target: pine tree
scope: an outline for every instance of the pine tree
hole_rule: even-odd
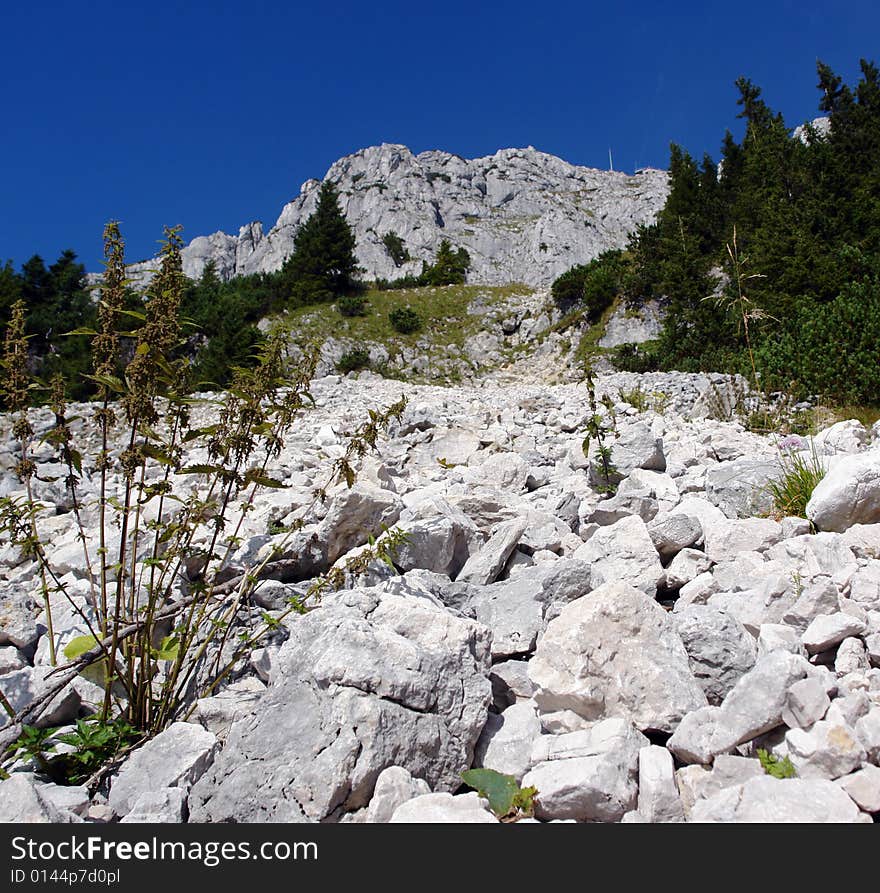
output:
[[[0,269],[0,325],[5,325],[10,318],[12,305],[21,297],[21,279],[15,271],[11,260],[8,260]]]
[[[295,235],[293,253],[284,263],[281,273],[282,283],[289,296],[289,304],[293,306],[332,300],[353,289],[357,263],[354,253],[355,237],[340,207],[337,189],[331,181],[325,180],[321,187],[316,209]]]

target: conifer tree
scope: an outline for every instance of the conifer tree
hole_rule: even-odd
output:
[[[295,235],[293,253],[284,263],[281,273],[282,282],[292,306],[332,300],[352,290],[357,266],[354,253],[355,237],[340,207],[337,189],[330,180],[325,180],[321,186],[316,209]]]

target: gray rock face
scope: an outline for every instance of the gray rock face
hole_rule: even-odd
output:
[[[541,725],[534,703],[530,701],[522,701],[510,707],[500,715],[490,714],[485,728],[477,744],[475,759],[475,765],[491,769],[514,776],[519,782],[531,764],[532,746],[541,733]]]
[[[831,648],[851,636],[862,635],[865,631],[865,624],[857,618],[843,613],[839,613],[817,616],[812,620],[802,636],[802,641],[807,651],[812,654],[818,653]]]
[[[158,791],[148,791],[140,795],[132,804],[130,812],[121,819],[121,823],[146,824],[166,823],[173,824],[184,822],[186,815],[186,792],[179,788],[166,788]]]
[[[662,560],[667,563],[673,559],[676,554],[698,542],[703,536],[702,526],[697,518],[681,514],[672,514],[661,519],[656,519],[648,524],[648,531],[652,541]]]
[[[613,461],[619,472],[625,476],[637,469],[642,469],[663,472],[667,468],[662,438],[653,433],[650,427],[642,422],[627,426],[621,430],[617,439],[613,441]]]
[[[438,150],[414,155],[406,146],[385,144],[364,149],[334,163],[325,176],[338,186],[341,207],[356,236],[356,256],[368,279],[420,272],[422,260],[432,261],[442,238],[468,250],[472,261],[470,281],[493,284],[513,281],[545,285],[574,264],[587,262],[609,248],[624,247],[628,236],[639,224],[650,222],[663,205],[669,186],[666,172],[645,168],[633,176],[576,166],[533,148],[499,150],[495,155],[469,160]],[[213,260],[221,277],[277,270],[292,251],[295,232],[314,210],[321,183],[313,178],[302,185],[299,196],[284,207],[274,227],[265,232],[260,222],[243,225],[237,237],[220,232],[194,239],[183,251],[184,273],[198,279],[209,260]],[[396,267],[381,239],[390,230],[400,235],[412,259]],[[155,260],[129,267],[130,275],[142,281],[150,278]]]
[[[657,823],[680,822],[684,821],[684,810],[676,786],[672,756],[666,748],[650,745],[642,748],[639,754],[639,782],[638,811],[648,822]]]
[[[25,707],[51,687],[53,679],[47,678],[52,669],[51,667],[34,667],[26,666],[0,678],[0,689],[14,710],[19,711]],[[64,724],[76,718],[81,704],[81,697],[73,683],[69,683],[53,700],[50,707],[38,718],[36,725],[45,728]],[[7,714],[4,710],[0,715],[0,729],[10,721]]]
[[[275,675],[255,712],[233,724],[226,745],[213,767],[194,788],[189,801],[192,821],[291,822],[332,820],[368,804],[380,771],[398,765],[427,782],[432,790],[453,791],[460,785],[460,772],[471,764],[475,744],[484,725],[491,696],[489,679],[489,633],[481,624],[453,615],[423,599],[367,591],[342,593],[326,600],[324,606],[298,619],[279,654]]]
[[[74,821],[73,815],[55,806],[50,798],[46,796],[30,774],[14,773],[10,778],[0,782],[0,823],[7,824],[18,823],[33,824],[46,824]]]
[[[618,308],[608,320],[604,334],[598,343],[601,348],[611,348],[626,344],[642,343],[657,338],[662,330],[663,315],[660,306],[655,301],[650,301],[639,307],[637,312],[633,312],[625,307]]]
[[[457,578],[457,582],[467,582],[483,585],[494,582],[501,573],[524,531],[526,526],[525,518],[502,523],[479,551],[469,557]]]
[[[793,684],[808,676],[814,670],[804,658],[785,651],[773,651],[758,661],[750,671],[741,677],[719,707],[710,706],[686,716],[667,743],[670,750],[683,762],[709,763],[714,755],[729,752],[735,746],[749,741],[780,726],[789,691]]]
[[[459,573],[468,557],[468,544],[465,530],[452,518],[440,516],[399,525],[407,532],[408,540],[397,549],[394,559],[395,565],[405,572],[419,568],[454,577]]]
[[[535,699],[543,714],[567,709],[588,720],[617,716],[629,717],[642,730],[672,731],[684,715],[706,704],[705,694],[690,670],[687,654],[668,614],[655,602],[634,588],[623,583],[607,583],[586,596],[566,606],[549,625],[530,664],[529,675],[537,687]]]
[[[853,729],[842,723],[821,720],[815,723],[809,730],[799,729],[791,729],[786,735],[786,743],[799,777],[814,777],[830,779],[836,779],[857,769],[866,758],[866,753]]]
[[[392,492],[364,482],[356,482],[353,487],[344,491],[333,499],[328,512],[321,525],[319,536],[327,545],[328,559],[331,563],[354,547],[365,544],[369,534],[385,525],[390,526],[398,520],[402,506],[401,500]]]
[[[656,593],[657,585],[663,573],[663,569],[644,522],[638,516],[628,516],[610,526],[599,529],[575,552],[574,557],[578,560],[590,563],[592,579],[596,586],[604,582],[620,581],[636,587],[646,594],[652,596]]]

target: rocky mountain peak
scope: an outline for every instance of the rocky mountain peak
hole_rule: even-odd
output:
[[[532,147],[500,149],[492,155],[470,160],[438,149],[415,154],[405,145],[385,143],[360,150],[333,163],[324,177],[337,184],[343,209],[356,234],[358,260],[367,278],[391,278],[420,271],[422,260],[432,261],[442,238],[468,250],[472,259],[470,281],[483,284],[515,282],[544,286],[575,263],[585,263],[608,248],[623,247],[637,225],[650,222],[663,205],[668,191],[667,172],[643,168],[633,175],[578,166]],[[184,271],[191,277],[198,278],[210,260],[222,277],[278,270],[292,251],[296,231],[314,210],[321,181],[310,179],[303,183],[297,196],[284,206],[274,226],[266,232],[259,221],[244,225],[236,236],[220,232],[196,238],[184,249]],[[381,240],[390,231],[401,236],[411,259],[397,267]],[[132,267],[133,278],[148,279],[152,260]]]

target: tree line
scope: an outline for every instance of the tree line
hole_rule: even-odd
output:
[[[254,364],[263,335],[257,324],[268,315],[360,295],[369,285],[360,279],[355,253],[355,236],[340,206],[338,191],[331,181],[322,183],[314,213],[302,225],[295,236],[292,253],[277,272],[221,279],[212,260],[207,263],[198,281],[188,280],[183,290],[180,310],[185,338],[177,350],[192,359],[191,378],[194,387],[205,389],[229,385],[235,368]],[[96,383],[87,377],[91,364],[89,333],[95,329],[99,306],[87,284],[86,271],[74,252],[66,249],[49,268],[38,254],[31,257],[17,272],[9,260],[0,269],[0,328],[8,325],[13,305],[21,299],[26,305],[29,360],[32,372],[45,383],[58,374],[68,383],[68,397],[84,401],[95,395]],[[434,264],[423,263],[421,275],[373,283],[374,287],[393,288],[464,283],[470,262],[467,252],[442,240]],[[136,331],[148,296],[129,285],[126,290],[126,329]],[[382,242],[394,260],[410,259],[399,236],[390,232]]]
[[[625,251],[608,253],[565,274],[554,283],[553,294],[560,306],[585,308],[592,320],[616,297],[636,306],[657,299],[667,311],[658,341],[618,352],[618,364],[635,370],[726,371],[758,375],[763,386],[845,402],[880,403],[880,74],[874,62],[861,61],[861,77],[852,88],[825,63],[817,63],[819,108],[827,120],[823,125],[808,124],[796,132],[763,100],[760,89],[747,78],[737,80],[739,117],[745,121],[745,135],[738,142],[728,129],[723,137],[719,161],[706,154],[698,161],[679,145],[671,145],[669,196],[654,224],[639,227]]]

